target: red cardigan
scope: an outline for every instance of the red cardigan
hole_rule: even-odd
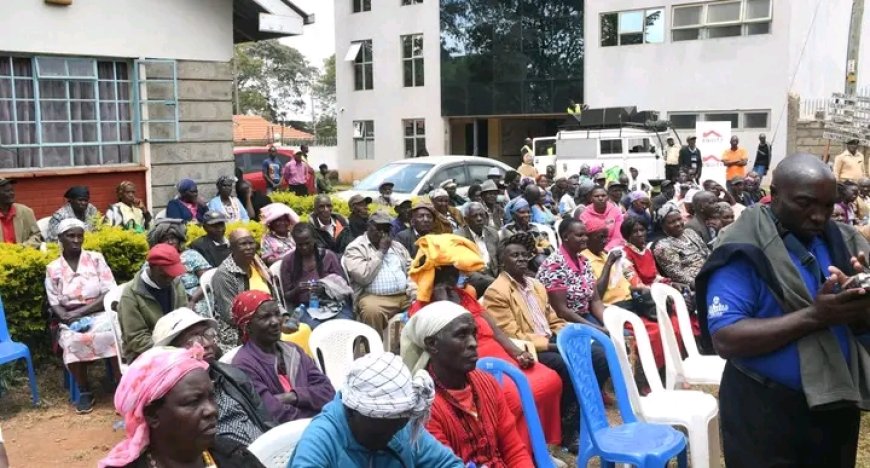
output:
[[[485,372],[474,370],[468,374],[468,379],[473,391],[479,416],[477,420],[460,408],[443,388],[438,387],[427,429],[435,438],[448,447],[466,463],[473,462],[478,466],[485,465],[489,468],[535,468],[527,447],[517,432],[514,417],[496,380]],[[468,433],[466,427],[473,428],[473,432],[481,437],[475,437]]]

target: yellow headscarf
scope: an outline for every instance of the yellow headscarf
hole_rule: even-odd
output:
[[[418,286],[417,299],[426,302],[430,301],[434,285],[435,269],[442,266],[452,266],[461,272],[467,274],[479,271],[486,268],[479,250],[475,243],[463,237],[452,234],[430,234],[417,239],[418,252],[411,264],[409,271],[409,276]]]

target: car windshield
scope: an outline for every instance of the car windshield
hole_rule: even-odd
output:
[[[360,191],[377,191],[380,185],[385,181],[389,181],[395,184],[393,190],[394,193],[410,193],[434,166],[433,164],[421,163],[393,163],[379,169],[362,180],[354,189]]]

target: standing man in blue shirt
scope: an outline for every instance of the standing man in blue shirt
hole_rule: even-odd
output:
[[[264,179],[266,183],[267,193],[270,193],[278,189],[281,181],[281,163],[277,158],[277,150],[274,146],[270,146],[268,152],[268,158],[265,159],[262,164],[262,170]]]
[[[849,256],[849,247],[830,218],[836,198],[836,180],[828,167],[818,158],[807,153],[786,157],[773,174],[771,207],[756,205],[748,209],[725,232],[696,281],[701,325],[719,355],[728,360],[720,386],[719,401],[726,465],[738,467],[809,466],[852,467],[855,463],[861,409],[867,409],[869,357],[863,347],[857,345],[849,326],[866,324],[870,308],[870,292],[844,284],[849,276],[862,269],[866,261]]]

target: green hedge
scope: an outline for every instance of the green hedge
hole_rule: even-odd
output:
[[[60,255],[57,244],[48,244],[45,252],[36,249],[10,244],[0,243],[0,294],[4,304],[8,326],[13,339],[30,344],[31,352],[43,358],[49,351],[49,337],[46,327],[47,323],[44,282],[46,266]],[[119,284],[131,280],[144,262],[148,251],[146,235],[99,223],[97,229],[86,234],[83,249],[102,253]],[[271,194],[273,201],[287,204],[305,221],[313,210],[313,196],[300,197],[289,193]],[[235,222],[228,225],[227,232],[242,226],[251,231],[258,242],[265,233],[265,226],[255,222]],[[346,216],[350,213],[347,203],[333,197],[333,211]],[[204,235],[204,231],[199,225],[188,225],[188,242]]]

